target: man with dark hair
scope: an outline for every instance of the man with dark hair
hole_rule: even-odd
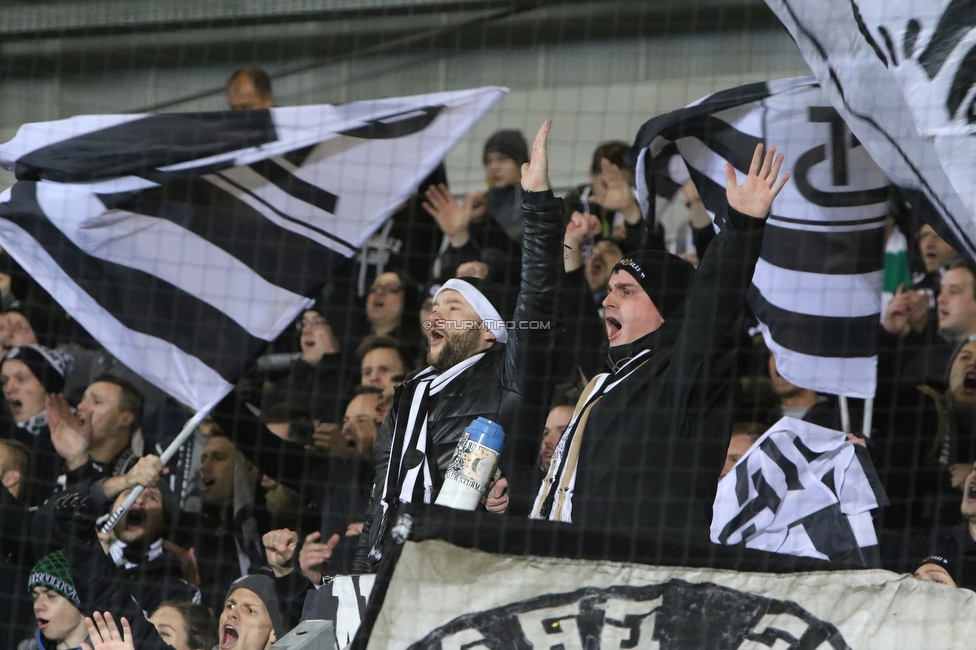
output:
[[[252,66],[246,66],[238,69],[232,74],[227,83],[227,100],[230,110],[245,110],[266,109],[274,106],[274,99],[272,91],[270,76],[260,68]]]
[[[370,335],[364,338],[357,349],[356,353],[361,363],[361,382],[363,386],[372,386],[377,388],[381,391],[394,383],[393,377],[402,376],[413,369],[412,361],[396,339],[385,336]]]
[[[575,415],[556,449],[548,473],[540,489],[531,516],[583,525],[609,534],[668,536],[707,544],[717,477],[727,450],[728,417],[734,384],[736,325],[745,310],[745,298],[760,251],[766,217],[774,199],[790,176],[778,177],[783,158],[771,147],[764,158],[758,145],[744,183],[738,186],[734,167],[727,165],[728,221],[722,232],[713,240],[697,272],[687,261],[660,251],[641,251],[628,255],[615,265],[605,301],[609,372],[593,378],[578,402]]]
[[[766,425],[753,422],[747,423],[736,423],[733,427],[728,446],[725,462],[719,475],[720,480],[728,474],[749,449],[762,435],[768,427]]]
[[[48,399],[46,416],[51,426],[52,442],[64,461],[65,472],[58,478],[60,489],[77,484],[87,484],[87,490],[101,510],[122,491],[139,486],[147,487],[155,483],[163,470],[160,457],[151,454],[141,457],[141,436],[135,435],[140,429],[143,405],[142,395],[128,382],[110,375],[101,375],[87,387],[76,413],[72,412],[64,398],[59,396]]]

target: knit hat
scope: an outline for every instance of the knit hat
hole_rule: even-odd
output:
[[[236,590],[241,588],[250,590],[260,598],[269,614],[276,637],[280,639],[288,630],[278,594],[275,588],[274,578],[261,574],[255,574],[242,577],[232,583],[226,595],[225,600]]]
[[[28,581],[28,594],[32,591],[35,586],[42,586],[54,590],[72,603],[76,608],[81,609],[81,602],[74,584],[70,569],[70,564],[65,551],[61,549],[42,558],[32,569]]]
[[[663,318],[667,319],[686,299],[691,287],[695,271],[694,265],[676,256],[659,250],[644,250],[631,253],[620,260],[613,268],[614,273],[620,270],[626,271],[633,276],[651,299]]]
[[[482,321],[490,321],[488,328],[495,336],[498,343],[507,343],[508,334],[503,321],[509,320],[514,308],[514,302],[511,298],[511,291],[503,285],[485,279],[471,277],[453,278],[444,283],[437,291],[434,296],[435,301],[444,290],[454,290],[460,293],[472,307]],[[500,315],[505,313],[508,317],[504,318]]]
[[[937,555],[929,555],[920,562],[919,567],[929,564],[937,565],[945,569],[946,571],[951,573],[951,566],[949,560],[943,556]]]
[[[65,383],[65,376],[69,364],[72,360],[71,356],[59,350],[52,349],[37,345],[27,345],[10,349],[3,360],[16,360],[24,362],[42,385],[47,393],[56,394],[63,390]]]
[[[527,142],[521,131],[517,130],[499,130],[490,136],[485,144],[483,154],[483,163],[486,164],[486,160],[489,153],[498,152],[514,160],[519,166],[529,161],[529,156]]]

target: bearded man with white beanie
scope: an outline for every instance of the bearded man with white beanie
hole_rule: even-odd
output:
[[[465,428],[480,416],[502,425],[507,434],[516,426],[523,400],[541,400],[538,376],[547,363],[557,298],[555,290],[562,272],[562,200],[554,198],[548,185],[546,141],[550,125],[547,120],[536,135],[530,162],[522,166],[523,251],[520,289],[513,317],[504,286],[480,278],[457,278],[449,280],[436,292],[430,321],[428,367],[411,375],[396,389],[394,404],[376,439],[377,473],[356,562],[356,571],[370,571],[379,560],[394,511],[399,503],[434,503],[441,485],[442,479]],[[484,507],[497,514],[507,509],[506,479],[502,478],[489,488]]]

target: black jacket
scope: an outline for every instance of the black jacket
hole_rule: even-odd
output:
[[[522,206],[524,219],[521,288],[514,318],[516,322],[541,321],[549,324],[551,329],[511,329],[507,344],[494,344],[481,360],[456,378],[440,392],[429,399],[428,430],[434,447],[429,453],[436,458],[436,469],[442,472],[446,469],[465,427],[478,417],[485,417],[501,425],[506,431],[506,454],[521,454],[520,450],[536,445],[537,431],[520,431],[523,399],[542,404],[546,402],[547,373],[557,300],[556,289],[562,270],[562,204],[548,192],[526,193]],[[410,389],[411,379],[398,386],[393,406],[377,437],[377,468],[372,497],[357,558],[356,570],[370,569],[366,556],[370,549],[383,543],[384,527],[372,525],[380,519],[382,492],[400,409],[409,410],[410,404],[401,398]],[[532,443],[523,446],[519,438],[523,436]]]
[[[632,354],[648,348],[652,354],[620,383],[593,405],[584,431],[572,504],[572,522],[621,534],[675,532],[706,540],[717,481],[726,453],[729,431],[729,409],[734,383],[736,326],[745,309],[745,298],[760,251],[764,222],[730,210],[729,224],[711,243],[698,269],[687,300],[659,329],[638,342]]]

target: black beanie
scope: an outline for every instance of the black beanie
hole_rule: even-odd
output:
[[[937,555],[929,555],[920,562],[919,568],[927,564],[931,564],[943,567],[946,571],[951,573],[951,566],[949,560],[943,556]]]
[[[65,375],[70,357],[61,351],[49,349],[38,345],[27,345],[10,349],[3,360],[17,360],[22,362],[27,366],[49,394],[57,394],[63,390],[65,383]]]
[[[529,156],[527,142],[521,131],[515,130],[499,130],[490,136],[485,144],[483,154],[483,164],[489,153],[496,152],[500,153],[514,160],[518,166],[529,161]]]
[[[255,574],[242,577],[231,584],[225,597],[225,602],[235,590],[243,588],[250,590],[260,598],[269,614],[276,637],[279,641],[289,629],[286,625],[285,617],[281,607],[278,593],[275,588],[275,581],[271,577],[261,574]]]
[[[686,299],[691,287],[695,271],[694,265],[677,256],[658,250],[643,250],[631,253],[620,260],[613,268],[613,272],[624,270],[633,276],[651,299],[663,318],[667,319]]]

